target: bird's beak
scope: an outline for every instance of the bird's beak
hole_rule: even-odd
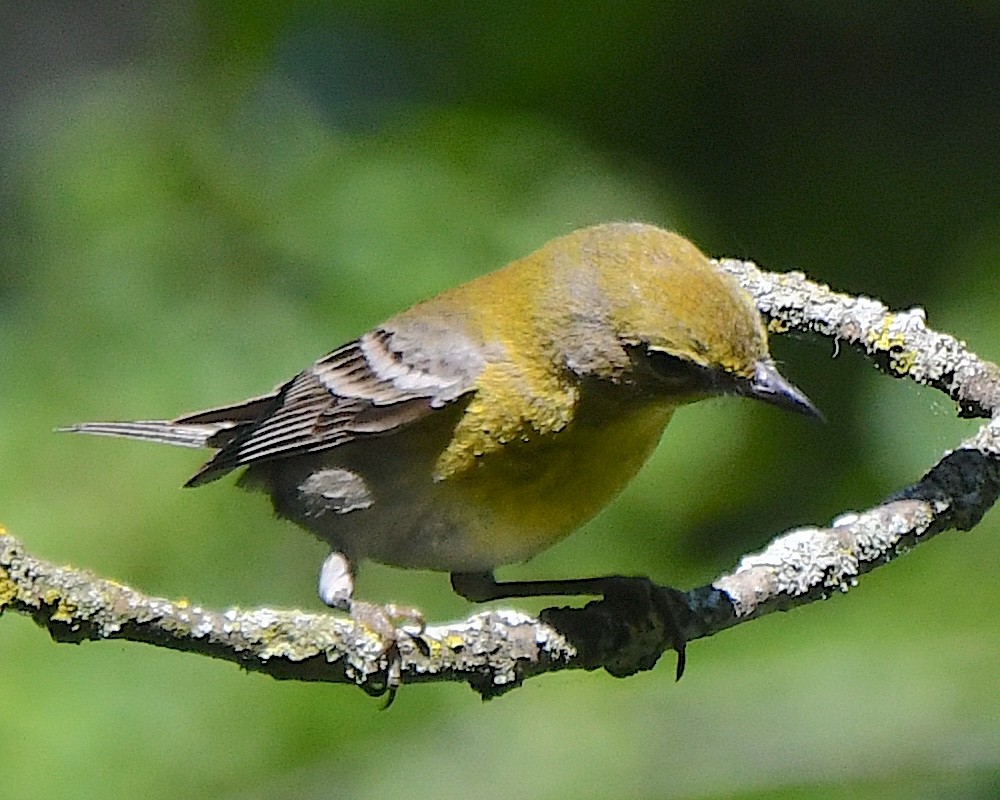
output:
[[[739,394],[765,402],[786,410],[812,417],[820,421],[824,421],[823,415],[813,404],[805,394],[785,378],[770,361],[761,361],[756,364],[754,375],[741,383],[738,389]]]

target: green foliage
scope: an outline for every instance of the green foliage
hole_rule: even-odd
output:
[[[71,78],[36,84],[18,103],[0,151],[5,176],[0,214],[0,466],[0,519],[36,553],[200,604],[317,606],[313,586],[323,546],[270,516],[266,501],[223,483],[193,492],[176,489],[200,462],[192,452],[50,434],[73,420],[164,417],[259,393],[403,306],[497,266],[572,228],[607,219],[641,219],[678,228],[713,254],[752,257],[771,269],[799,268],[840,288],[928,306],[930,324],[957,334],[986,356],[1000,352],[996,313],[996,113],[968,108],[998,69],[981,42],[995,21],[986,10],[896,19],[886,42],[865,10],[727,11],[639,4],[619,16],[592,2],[575,11],[547,2],[520,16],[491,5],[306,3],[195,5],[151,18],[149,47],[112,69],[70,64]],[[674,687],[672,666],[621,682],[600,674],[551,675],[486,706],[458,686],[404,687],[391,713],[347,687],[284,684],[201,659],[133,645],[52,646],[28,620],[0,619],[0,764],[19,797],[382,797],[394,795],[564,797],[994,797],[1000,772],[1000,709],[995,688],[997,523],[992,513],[974,533],[945,537],[873,576],[847,596],[692,645],[688,675]],[[616,506],[561,545],[506,575],[532,577],[633,571],[684,587],[705,581],[776,531],[874,502],[918,475],[972,427],[955,421],[948,401],[880,376],[851,354],[830,361],[829,345],[777,341],[784,367],[831,419],[824,430],[725,398],[679,413],[657,457]],[[370,567],[361,572],[360,594],[421,605],[432,619],[466,615],[444,576]],[[899,63],[925,79],[911,87]],[[934,51],[953,71],[933,72]]]

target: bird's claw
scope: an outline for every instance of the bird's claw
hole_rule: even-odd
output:
[[[677,653],[675,679],[679,681],[684,673],[686,665],[686,639],[683,623],[690,613],[685,594],[679,590],[657,584],[647,578],[615,576],[608,578],[604,593],[605,601],[618,607],[622,618],[627,619],[633,614],[644,615],[654,614],[662,627],[662,634],[666,639],[666,645]]]
[[[388,708],[393,703],[398,689],[402,682],[402,658],[399,646],[401,634],[417,643],[426,626],[423,614],[417,608],[392,604],[381,604],[352,600],[349,609],[351,620],[377,635],[382,647],[382,654],[386,660],[386,670],[385,687],[377,693],[386,697],[383,709]]]

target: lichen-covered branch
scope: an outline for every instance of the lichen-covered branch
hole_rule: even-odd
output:
[[[263,672],[282,679],[357,683],[374,695],[384,692],[390,655],[379,636],[345,617],[331,613],[288,610],[230,608],[219,612],[181,601],[149,596],[135,589],[68,566],[58,566],[29,555],[15,538],[0,528],[0,612],[7,609],[30,615],[59,642],[107,639],[126,639],[233,661],[248,670]],[[452,625],[428,628],[418,637],[401,636],[398,644],[405,683],[430,679],[465,680],[489,694],[528,675],[564,664],[573,651],[562,636],[527,616],[513,611],[489,611]]]
[[[935,332],[927,327],[925,312],[920,307],[894,313],[879,301],[867,297],[842,294],[809,280],[800,272],[766,273],[751,262],[724,259],[715,262],[738,279],[754,297],[760,310],[771,319],[770,330],[779,333],[794,331],[820,334],[862,351],[886,374],[900,378],[908,378],[946,393],[958,403],[962,417],[992,417],[1000,406],[1000,367],[975,355],[960,341],[949,335]]]
[[[947,453],[918,483],[903,489],[872,510],[842,515],[829,526],[796,529],[778,536],[764,551],[744,557],[733,572],[685,593],[642,580],[623,580],[619,590],[582,608],[550,608],[535,618],[513,611],[487,611],[458,622],[401,635],[388,644],[374,632],[336,614],[266,609],[208,610],[185,602],[153,597],[71,567],[58,567],[27,554],[19,542],[0,529],[0,612],[11,610],[30,615],[57,640],[128,639],[226,659],[277,678],[355,683],[374,695],[386,690],[390,668],[399,668],[404,684],[433,680],[464,681],[485,697],[498,695],[535,675],[565,668],[603,668],[618,676],[653,667],[662,653],[753,618],[827,597],[854,584],[860,576],[944,530],[973,528],[1000,494],[1000,417],[986,422],[977,434]],[[1000,367],[980,359],[955,338],[927,329],[922,311],[891,312],[876,300],[836,293],[796,273],[766,274],[750,262],[725,260],[718,262],[748,287],[775,332],[798,331],[823,335],[866,353],[884,373],[938,388],[956,401],[963,416],[993,418],[1000,407]]]

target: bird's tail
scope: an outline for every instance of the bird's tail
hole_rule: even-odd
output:
[[[195,448],[213,447],[217,448],[223,446],[231,436],[226,436],[235,425],[231,422],[222,422],[207,424],[191,424],[165,420],[151,421],[107,422],[85,422],[58,428],[58,432],[71,432],[105,436],[121,437],[158,443]]]
[[[128,422],[85,422],[58,428],[58,431],[127,438],[184,447],[222,449],[271,413],[280,401],[277,391],[235,404],[186,415],[173,420],[132,421]],[[211,461],[185,485],[194,486],[214,480],[234,468],[234,464],[224,468],[209,468],[215,462]]]

